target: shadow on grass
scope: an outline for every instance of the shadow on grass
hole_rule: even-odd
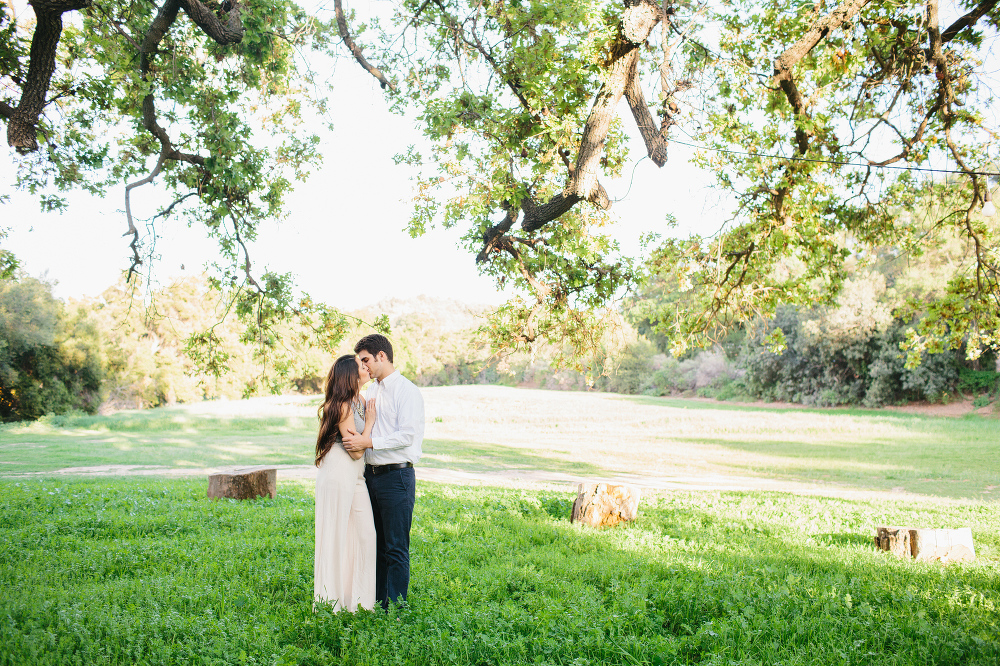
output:
[[[950,570],[894,560],[875,550],[860,526],[871,514],[906,522],[914,511],[900,502],[882,507],[835,500],[811,500],[764,493],[723,495],[703,509],[697,497],[673,500],[669,507],[646,507],[635,525],[595,531],[561,521],[538,520],[545,509],[515,495],[494,491],[481,508],[464,497],[461,513],[426,497],[421,536],[430,540],[421,549],[420,588],[448,584],[455,588],[435,599],[445,607],[541,607],[555,615],[568,643],[583,643],[594,617],[615,616],[618,646],[635,646],[634,663],[695,663],[711,655],[741,656],[739,663],[775,663],[774,654],[782,654],[782,663],[813,663],[817,646],[836,647],[845,663],[869,663],[872,655],[906,653],[899,663],[991,664],[1000,653],[1000,643],[993,632],[992,606],[974,608],[949,601],[966,589],[992,597],[997,575],[962,566]],[[818,509],[826,509],[823,519],[806,521],[821,529],[846,518],[855,528],[804,536],[796,527]],[[900,589],[935,590],[918,605],[891,591]],[[599,663],[627,663],[620,655],[588,654]],[[665,542],[650,537],[655,532],[673,535]],[[994,529],[982,523],[977,530]]]
[[[453,469],[469,472],[484,472],[518,470],[542,471],[584,475],[605,475],[613,472],[590,463],[543,455],[534,454],[530,450],[516,447],[451,440],[424,440],[422,447],[424,456],[420,461],[423,466]]]
[[[167,408],[102,416],[71,414],[46,418],[31,424],[11,424],[0,428],[0,441],[9,440],[0,451],[0,474],[11,470],[9,465],[18,465],[17,471],[52,471],[64,468],[116,465],[202,467],[266,464],[308,464],[311,460],[312,440],[315,436],[314,424],[307,419],[291,416],[238,417],[193,415]]]
[[[815,540],[821,543],[826,543],[833,546],[851,546],[860,548],[872,546],[873,542],[873,537],[854,533],[826,533],[824,534],[818,534],[814,536]]]
[[[107,415],[93,415],[74,412],[61,415],[50,415],[33,422],[13,422],[0,425],[0,434],[5,432],[21,435],[55,434],[78,435],[80,430],[96,431],[152,433],[188,431],[254,431],[312,429],[316,425],[312,420],[297,416],[207,415],[187,412],[171,407],[143,410],[125,411]]]

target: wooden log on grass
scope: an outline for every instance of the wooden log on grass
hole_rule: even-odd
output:
[[[875,539],[876,547],[902,558],[920,561],[938,561],[942,562],[969,561],[975,559],[975,549],[970,528],[942,529],[934,529],[892,526],[879,526]]]
[[[604,483],[580,483],[578,492],[578,496],[574,502],[571,515],[571,522],[579,522],[595,527],[616,525],[624,521],[631,521],[636,518],[640,499],[640,490],[626,485],[615,485]]]
[[[251,467],[231,470],[209,475],[208,497],[214,499],[223,498],[242,499],[254,499],[258,497],[276,498],[276,468],[258,467]]]
[[[922,529],[918,528],[910,530],[910,538],[911,552],[914,559],[920,561],[939,561],[943,562],[968,561],[975,559],[975,550],[970,527],[955,529]]]
[[[877,534],[875,538],[875,544],[877,548],[890,553],[900,558],[911,558],[910,539],[909,528],[893,526],[882,526],[877,528]]]

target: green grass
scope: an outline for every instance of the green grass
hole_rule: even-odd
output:
[[[1000,514],[995,504],[952,501],[854,501],[762,493],[677,493],[645,498],[637,523],[597,532],[568,523],[571,494],[419,484],[412,547],[411,607],[389,614],[312,612],[313,498],[309,483],[281,482],[277,499],[243,502],[206,500],[204,480],[136,478],[92,480],[44,477],[0,482],[0,664],[694,664],[1000,664]],[[973,527],[979,561],[945,566],[896,560],[871,548],[870,536],[876,523]]]
[[[239,464],[311,464],[316,433],[316,418],[272,416],[258,418],[228,417],[189,413],[182,406],[138,411],[127,411],[108,416],[72,415],[46,418],[34,423],[17,423],[0,426],[0,473],[50,471],[71,467],[111,465],[129,465],[203,468]]]
[[[783,409],[759,406],[730,406],[720,403],[702,403],[666,398],[630,397],[623,399],[635,404],[706,413],[721,411],[726,415],[715,428],[695,427],[684,433],[666,433],[671,441],[722,453],[716,464],[729,474],[749,474],[798,482],[820,482],[874,490],[900,490],[930,496],[1000,500],[1000,465],[997,461],[997,445],[1000,441],[1000,419],[972,414],[960,418],[926,416],[866,409]]]
[[[996,461],[996,444],[1000,439],[1000,419],[975,415],[962,418],[932,417],[872,410],[781,409],[659,398],[476,387],[424,388],[428,421],[422,465],[471,472],[535,470],[578,476],[718,477],[722,476],[781,480],[788,486],[822,483],[836,489],[878,491],[900,490],[927,496],[1000,500],[1000,466]],[[316,399],[285,404],[264,400],[218,406],[238,413],[204,413],[211,405],[179,406],[100,417],[80,415],[49,418],[37,423],[0,425],[0,477],[93,466],[124,465],[194,469],[238,465],[309,465],[314,444]]]

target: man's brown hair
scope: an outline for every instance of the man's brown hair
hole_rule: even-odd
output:
[[[393,352],[391,343],[386,336],[378,333],[373,333],[364,337],[355,345],[354,350],[355,354],[359,354],[363,351],[368,351],[373,357],[377,357],[379,352],[385,352],[387,360],[391,363],[393,362]]]

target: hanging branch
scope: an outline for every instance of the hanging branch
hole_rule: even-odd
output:
[[[360,65],[374,77],[379,81],[382,89],[389,88],[392,92],[396,92],[396,88],[385,76],[379,69],[370,64],[364,56],[361,49],[354,41],[349,31],[341,0],[335,0],[335,12],[338,29],[340,36],[344,43]]]
[[[565,214],[580,202],[587,201],[604,210],[610,209],[612,203],[605,189],[598,180],[598,171],[609,129],[619,100],[630,89],[630,105],[641,105],[645,108],[645,117],[633,106],[633,111],[641,130],[653,126],[636,80],[640,48],[663,15],[660,6],[650,0],[638,0],[626,6],[606,60],[604,81],[594,100],[580,140],[577,158],[564,189],[542,204],[528,196],[521,201],[521,228],[527,232],[536,231]],[[518,212],[509,210],[504,221],[488,230],[484,236],[484,245],[477,256],[477,262],[485,261],[493,251],[498,249],[497,240],[509,230]],[[651,134],[647,146],[651,153],[665,160],[665,143]]]
[[[241,42],[244,31],[240,16],[240,4],[231,3],[226,23],[222,22],[214,13],[198,0],[166,0],[148,29],[140,46],[140,59],[139,70],[141,79],[147,82],[150,69],[160,43],[176,19],[181,8],[209,37],[221,45]],[[133,253],[132,262],[128,272],[129,279],[142,262],[139,253],[139,234],[133,220],[130,195],[132,190],[152,182],[170,160],[185,162],[204,168],[205,158],[199,155],[183,152],[175,148],[165,129],[157,121],[154,93],[150,92],[142,100],[142,126],[160,142],[161,149],[153,169],[146,177],[125,185],[125,207],[128,229],[124,235],[133,237],[129,247]]]
[[[772,80],[781,88],[793,110],[796,120],[795,138],[799,154],[804,156],[809,150],[809,134],[802,126],[803,121],[808,120],[807,103],[799,91],[792,73],[793,67],[800,61],[829,34],[851,20],[871,0],[848,0],[824,18],[814,23],[804,35],[775,59]]]

